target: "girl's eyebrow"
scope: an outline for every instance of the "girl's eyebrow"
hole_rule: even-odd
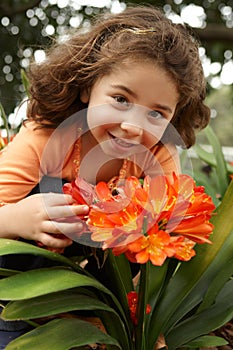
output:
[[[132,97],[137,98],[137,94],[135,93],[130,89],[124,85],[116,84],[111,84],[111,87],[120,89],[126,92],[132,96]]]
[[[159,109],[163,110],[170,113],[173,113],[173,110],[168,106],[159,104],[155,104],[154,109],[158,108]]]
[[[117,84],[111,84],[111,87],[120,89],[131,95],[132,97],[137,98],[137,94],[127,87],[123,85]],[[154,110],[154,108],[158,108],[167,112],[172,113],[173,113],[173,111],[169,106],[165,105],[163,105],[156,103],[153,108]]]

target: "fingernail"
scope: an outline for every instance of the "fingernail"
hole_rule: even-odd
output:
[[[86,205],[83,205],[82,207],[84,211],[88,211],[89,209],[90,208]]]

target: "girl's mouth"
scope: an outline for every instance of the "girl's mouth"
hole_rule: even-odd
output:
[[[113,135],[109,133],[109,135],[112,141],[118,146],[122,148],[129,148],[137,146],[137,144],[130,142],[129,142],[124,139],[118,138]]]

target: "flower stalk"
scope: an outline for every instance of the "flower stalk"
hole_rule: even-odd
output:
[[[137,312],[136,312],[138,323],[135,328],[135,349],[138,350],[146,350],[145,328],[146,317],[147,301],[148,282],[149,282],[148,278],[149,272],[149,262],[145,263],[147,264],[142,264],[140,268],[140,273],[139,290],[138,295]]]

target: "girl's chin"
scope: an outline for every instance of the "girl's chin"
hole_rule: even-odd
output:
[[[107,147],[102,147],[102,151],[108,156],[114,158],[120,159],[124,159],[139,153],[145,152],[145,148],[143,147],[133,147],[130,151],[129,149],[122,151],[118,151],[111,149]]]

